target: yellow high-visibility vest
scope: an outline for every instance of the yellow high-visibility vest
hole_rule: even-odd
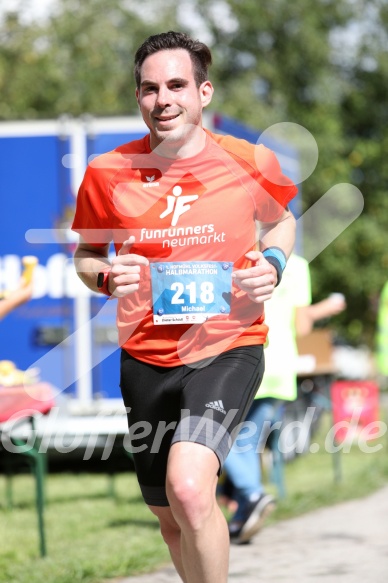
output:
[[[388,376],[388,281],[383,288],[380,298],[377,320],[376,347],[377,350],[376,355],[376,362],[379,372],[383,375]]]

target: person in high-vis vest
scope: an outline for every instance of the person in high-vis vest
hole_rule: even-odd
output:
[[[380,296],[379,309],[378,308],[377,323],[376,346],[376,363],[378,371],[382,376],[388,377],[388,281],[384,286]]]

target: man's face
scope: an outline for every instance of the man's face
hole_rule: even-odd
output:
[[[202,126],[202,110],[211,100],[213,89],[209,80],[202,83],[200,87],[196,86],[191,58],[188,52],[182,49],[160,51],[146,58],[141,68],[141,81],[140,88],[136,92],[136,97],[144,120],[150,130],[151,136],[151,148],[153,149],[165,140],[174,144],[183,144],[189,140],[193,126]]]

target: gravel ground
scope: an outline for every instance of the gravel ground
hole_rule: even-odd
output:
[[[269,582],[286,583],[386,583],[388,579],[388,485],[386,487],[365,498],[351,501],[328,507],[285,521],[264,528],[251,544],[242,546],[232,545],[229,578],[229,583],[265,583]],[[113,583],[182,583],[171,565],[159,571],[142,576],[117,579]]]

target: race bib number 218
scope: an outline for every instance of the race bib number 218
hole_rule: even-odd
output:
[[[151,272],[153,307],[153,316],[154,324],[199,324],[214,316],[227,316],[230,312],[230,295],[232,283],[231,275],[233,266],[233,262],[209,262],[202,261],[178,263],[173,262],[157,263],[151,263]]]

